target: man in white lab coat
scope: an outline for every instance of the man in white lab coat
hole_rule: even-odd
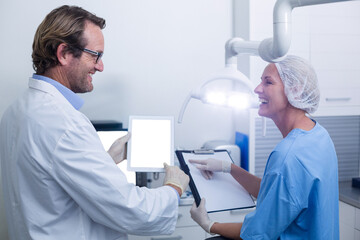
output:
[[[4,198],[10,239],[127,239],[127,234],[149,235],[160,234],[170,234],[174,231],[177,219],[179,197],[189,182],[189,177],[177,167],[165,166],[166,170],[164,186],[156,189],[140,188],[128,183],[125,176],[116,165],[124,159],[125,146],[128,136],[115,142],[107,153],[104,149],[95,130],[87,117],[78,111],[83,102],[75,93],[84,93],[93,90],[92,77],[97,71],[102,72],[104,67],[101,59],[104,49],[104,38],[101,30],[105,27],[105,20],[94,15],[79,7],[62,6],[49,13],[37,29],[33,45],[33,65],[36,72],[29,80],[29,87],[21,97],[7,109],[3,116],[0,127],[0,152]]]

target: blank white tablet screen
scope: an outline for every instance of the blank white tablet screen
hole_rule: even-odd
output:
[[[98,134],[101,141],[103,145],[105,150],[107,151],[113,143],[114,141],[120,137],[125,136],[127,133],[127,131],[119,131],[113,130],[115,131],[97,131]],[[126,176],[128,182],[133,183],[135,186],[136,182],[136,173],[127,170],[127,165],[126,161],[123,161],[118,164],[117,165]]]
[[[174,147],[173,146],[174,118],[170,116],[169,117],[145,116],[130,116],[129,123],[129,129],[131,136],[128,147],[128,170],[143,172],[164,172],[163,163],[165,162],[170,165],[173,165],[174,154],[173,151]]]

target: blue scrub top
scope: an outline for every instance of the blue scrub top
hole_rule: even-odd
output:
[[[270,155],[268,159],[257,200],[257,207],[255,211],[247,215],[243,223],[240,237],[244,239],[325,239],[339,239],[338,173],[337,158],[333,143],[328,133],[320,124],[316,123],[315,127],[309,131],[294,129],[278,144]]]

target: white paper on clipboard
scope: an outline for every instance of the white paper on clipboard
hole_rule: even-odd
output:
[[[232,161],[227,151],[216,151],[212,154],[199,154],[182,152],[184,160],[188,166],[192,177],[201,198],[206,198],[206,208],[208,212],[213,212],[254,207],[255,203],[249,193],[232,177],[230,173],[214,172],[212,179],[208,180],[203,177],[200,171],[196,168],[194,164],[188,162],[189,159],[203,160],[211,158],[233,162]]]

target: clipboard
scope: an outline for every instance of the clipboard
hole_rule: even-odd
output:
[[[193,159],[204,160],[210,158],[229,161],[233,162],[229,154],[226,150],[177,150],[175,152],[180,164],[181,169],[189,176],[190,180],[189,185],[197,205],[198,207],[203,196],[206,200],[206,206],[208,213],[233,210],[238,209],[242,209],[255,207],[255,202],[249,193],[228,173],[218,172],[214,172],[212,179],[208,180],[203,177],[200,171],[195,166],[195,165],[188,162],[189,159]]]

